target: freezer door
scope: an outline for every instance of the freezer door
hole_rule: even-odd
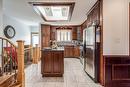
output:
[[[95,61],[94,48],[92,47],[88,48],[86,48],[86,55],[87,53],[85,60],[86,61],[85,66],[85,71],[93,78],[95,78],[95,64],[94,66],[95,62],[94,59]]]

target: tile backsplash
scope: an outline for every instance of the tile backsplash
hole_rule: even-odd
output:
[[[58,46],[71,45],[82,45],[82,42],[80,41],[75,40],[71,41],[63,41],[57,42]]]

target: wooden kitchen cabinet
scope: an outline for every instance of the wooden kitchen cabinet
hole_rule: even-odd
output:
[[[74,54],[73,50],[73,46],[65,46],[65,48],[64,46],[65,52],[64,56],[67,57],[73,57],[74,56],[73,52]]]
[[[41,48],[48,47],[50,46],[50,26],[48,25],[41,25]]]
[[[53,73],[59,73],[59,74],[63,72],[64,68],[63,70],[64,65],[63,67],[64,62],[63,59],[64,59],[64,55],[63,52],[54,52],[52,53],[53,61]]]
[[[74,57],[78,58],[80,55],[80,51],[79,46],[74,46]]]
[[[73,27],[72,32],[72,40],[77,40],[77,27]]]
[[[50,76],[54,77],[55,75],[55,77],[59,76],[63,76],[64,70],[64,51],[62,50],[63,51],[59,50],[61,51],[57,50],[42,50],[42,56],[41,67],[41,71],[43,78],[44,76],[47,77],[52,77]]]
[[[74,58],[72,57],[78,58],[80,55],[80,51],[79,46],[75,46],[71,45],[73,46],[66,46],[64,47],[65,51],[64,56],[67,58]]]
[[[52,62],[52,58],[50,53],[46,51],[42,52],[42,68],[43,66],[42,70],[44,70],[41,72],[47,73],[51,73],[52,71],[52,65],[53,67]]]

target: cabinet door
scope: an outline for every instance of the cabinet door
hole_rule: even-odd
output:
[[[74,57],[74,48],[75,47],[71,46],[68,51],[69,51],[69,55],[70,57]]]
[[[46,25],[42,25],[41,28],[41,44],[42,48],[45,47],[49,47],[50,43],[49,44],[50,40],[50,26]]]
[[[44,51],[43,54],[43,61],[42,59],[43,65],[42,63],[43,67],[43,72],[46,73],[51,73],[52,71],[52,66],[53,68],[52,61],[51,52],[47,51]]]
[[[80,50],[78,46],[74,47],[74,55],[75,57],[79,57],[80,55]]]
[[[66,57],[70,57],[70,54],[69,49],[70,51],[69,47],[65,46],[64,56]]]
[[[73,40],[77,40],[77,28],[75,26],[72,30],[72,38]]]
[[[63,64],[64,62],[63,58],[64,60],[63,56],[63,52],[53,52],[52,56],[53,58],[53,73],[58,73],[56,74],[61,73],[63,73],[63,69],[64,69],[63,65],[65,64]]]

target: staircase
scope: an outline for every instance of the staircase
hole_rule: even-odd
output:
[[[18,67],[18,65],[21,66],[21,64],[23,64],[24,67],[24,63],[25,62],[20,60],[19,64],[18,62],[18,56],[21,60],[22,57],[25,58],[22,56],[21,58],[21,54],[19,57],[19,54],[23,52],[21,52],[21,47],[23,47],[22,51],[23,49],[24,51],[24,47],[22,45],[20,48],[19,44],[24,42],[20,41],[18,42],[18,46],[14,45],[11,41],[5,38],[1,37],[0,38],[0,87],[23,87],[25,86],[21,84],[23,84],[21,79],[17,79],[20,78],[21,78],[24,72],[24,69],[22,68],[21,70],[21,67]],[[22,63],[20,62],[24,62]],[[22,73],[21,71],[23,71]],[[20,69],[20,72],[19,71]]]

